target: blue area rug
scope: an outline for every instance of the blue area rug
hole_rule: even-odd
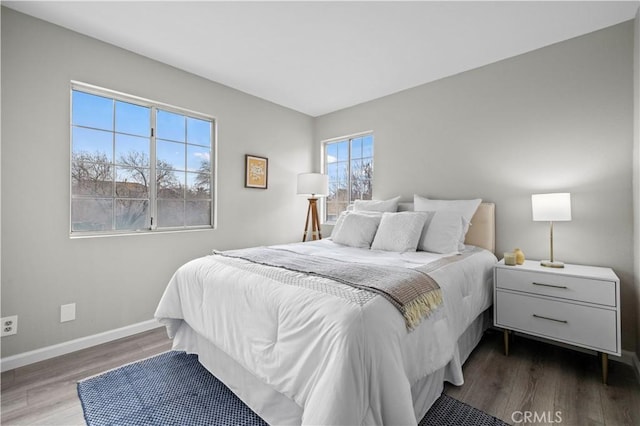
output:
[[[267,424],[198,362],[197,356],[171,351],[78,382],[78,391],[87,424],[91,426],[116,425],[120,426],[147,425],[151,426],[230,425],[262,426]],[[459,425],[502,426],[507,424],[500,420],[443,394],[420,422],[420,426],[455,426]]]

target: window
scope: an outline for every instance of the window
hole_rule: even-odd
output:
[[[357,199],[371,200],[372,194],[373,164],[373,134],[367,134],[336,139],[324,142],[324,172],[328,175],[329,193],[326,199],[325,218],[328,222],[336,220],[339,213],[345,210],[350,203]]]
[[[123,232],[213,227],[213,174],[214,122],[213,118],[133,97],[74,83],[71,95],[71,234],[107,234]]]

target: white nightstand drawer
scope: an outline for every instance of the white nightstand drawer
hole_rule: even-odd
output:
[[[617,322],[616,311],[602,308],[574,304],[561,301],[545,299],[522,294],[500,291],[496,291],[496,301],[500,308],[496,312],[495,322],[497,326],[521,331],[531,334],[549,338],[580,346],[588,347],[599,351],[619,354],[615,331]]]
[[[577,277],[551,273],[544,273],[522,270],[517,267],[511,267],[514,269],[496,268],[496,286],[500,289],[507,289],[542,295],[615,307],[616,303],[616,287],[615,282],[581,277]]]

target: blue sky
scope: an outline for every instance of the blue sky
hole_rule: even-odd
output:
[[[92,154],[99,153],[105,155],[109,162],[117,161],[123,155],[131,151],[141,152],[150,158],[150,146],[151,108],[108,98],[74,90],[72,101],[72,140],[74,153],[87,152]],[[210,161],[211,149],[211,122],[158,109],[156,119],[157,159],[171,165],[176,170],[198,171],[203,161]],[[115,160],[112,156],[115,148]]]

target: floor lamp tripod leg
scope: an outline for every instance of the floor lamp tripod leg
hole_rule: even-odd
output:
[[[309,219],[312,209],[311,202],[308,207],[305,223],[305,227],[302,241],[305,242],[307,237],[309,223]]]
[[[317,207],[317,203],[314,199],[314,201],[312,205],[312,227],[313,237],[312,235],[313,240],[320,239],[322,239],[318,214]]]

